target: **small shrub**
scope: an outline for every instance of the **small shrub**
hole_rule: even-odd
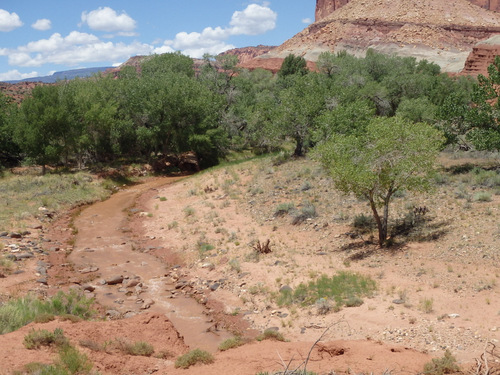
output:
[[[219,345],[218,349],[221,351],[225,351],[234,348],[244,345],[244,341],[241,337],[237,336],[236,337],[230,338],[224,341]]]
[[[62,329],[57,328],[52,332],[45,330],[36,330],[32,329],[24,338],[24,346],[28,349],[38,349],[42,346],[48,346],[52,345],[59,346],[68,345],[69,343],[68,339],[64,335]]]
[[[59,353],[59,361],[55,368],[61,367],[68,370],[70,374],[87,374],[91,370],[93,366],[86,355],[81,353],[75,348],[68,345],[64,345],[61,349]]]
[[[47,313],[43,313],[35,317],[34,322],[37,323],[41,323],[41,324],[50,322],[51,321],[55,320],[55,316],[53,314]]]
[[[362,232],[368,232],[372,231],[375,227],[375,222],[373,217],[371,216],[367,216],[363,214],[359,214],[361,215],[355,215],[353,223],[353,227],[361,231]]]
[[[492,201],[492,197],[491,193],[487,192],[479,192],[475,194],[474,193],[473,199],[474,201],[479,202],[488,202]]]
[[[460,369],[456,362],[457,362],[455,358],[448,349],[442,358],[435,358],[430,362],[424,365],[424,375],[440,375],[458,373]]]
[[[433,302],[434,302],[432,298],[425,298],[420,301],[420,305],[419,306],[422,312],[423,311],[425,313],[429,313],[433,312]]]
[[[302,191],[307,191],[311,189],[312,187],[313,186],[309,183],[311,182],[305,181],[302,185],[300,189]]]
[[[71,314],[61,314],[58,318],[62,321],[69,321],[72,323],[77,323],[82,321],[83,320],[81,317]]]
[[[282,151],[272,158],[272,165],[274,166],[278,166],[283,164],[289,160],[290,159],[290,155],[289,154],[284,152],[285,151]]]
[[[178,226],[178,222],[176,221],[172,221],[172,222],[168,224],[168,229],[170,230],[174,228],[177,228]]]
[[[448,176],[440,173],[436,173],[434,176],[434,182],[439,185],[443,185],[447,184],[449,180]]]
[[[285,342],[286,340],[282,334],[276,330],[266,329],[263,333],[257,336],[256,339],[257,341],[270,340],[280,341]]]
[[[136,342],[129,342],[121,338],[114,340],[115,341],[104,343],[106,344],[102,346],[104,350],[109,346],[118,350],[125,354],[136,356],[145,356],[150,357],[154,352],[154,347],[150,344],[142,341]]]
[[[283,203],[279,204],[275,210],[274,215],[276,217],[281,217],[286,215],[295,210],[295,205],[291,202],[287,202],[289,203]]]
[[[135,342],[131,344],[126,345],[126,353],[130,355],[137,356],[143,356],[150,357],[154,352],[154,347],[150,344],[146,342],[144,342],[138,341],[140,342]]]
[[[186,217],[189,217],[194,215],[195,213],[195,209],[189,206],[183,209],[183,211]]]
[[[241,266],[239,260],[236,258],[232,258],[228,263],[231,269],[232,270],[237,272],[238,273],[242,272],[241,271]]]
[[[163,202],[168,200],[167,199],[167,198],[163,196],[158,199]]]
[[[14,262],[11,260],[5,257],[1,257],[0,260],[0,274],[1,272],[5,272],[7,273],[11,271],[14,265]],[[0,243],[0,247],[2,247],[3,247],[3,243]]]
[[[364,303],[362,299],[356,296],[350,296],[344,303],[346,307],[358,307],[362,305]]]
[[[160,351],[154,355],[155,358],[164,359],[172,358],[176,355],[174,354],[168,350],[162,350]]]
[[[95,341],[93,340],[80,340],[79,342],[79,346],[84,347],[96,352],[99,352],[104,350],[104,347]]]
[[[200,258],[204,258],[206,253],[214,249],[215,247],[212,245],[208,243],[202,242],[204,241],[199,241],[197,244],[197,248]]]
[[[309,202],[305,202],[302,206],[300,211],[301,212],[296,215],[295,215],[293,220],[292,223],[294,225],[300,224],[310,218],[313,218],[317,216],[316,208],[313,204]]]
[[[491,171],[485,170],[478,168],[474,168],[472,171],[473,175],[474,183],[484,187],[491,188],[500,186],[500,174],[495,171]]]
[[[175,362],[175,368],[179,368],[186,369],[194,365],[199,363],[204,364],[209,364],[214,362],[214,357],[209,353],[205,351],[199,349],[195,349],[177,358]]]
[[[326,298],[321,298],[316,301],[315,305],[317,309],[317,313],[320,315],[325,315],[332,311],[333,307],[330,301]]]

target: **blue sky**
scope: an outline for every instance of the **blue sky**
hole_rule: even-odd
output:
[[[132,56],[178,51],[193,57],[201,57],[204,53],[217,54],[231,48],[259,45],[279,45],[303,29],[314,19],[315,0],[193,0],[189,1],[175,0],[2,0],[0,4],[0,81],[21,79],[52,74],[53,72],[80,68],[118,65]]]

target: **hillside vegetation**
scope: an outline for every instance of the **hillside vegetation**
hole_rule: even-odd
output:
[[[369,51],[365,58],[357,58],[344,53],[322,55],[318,62],[319,72],[308,72],[302,59],[292,55],[286,59],[280,72],[275,76],[264,70],[247,71],[236,68],[236,56],[207,57],[199,72],[195,74],[192,59],[178,54],[165,54],[146,59],[138,70],[134,67],[125,67],[114,77],[109,75],[61,82],[56,85],[36,87],[20,106],[10,103],[7,97],[0,97],[0,160],[2,164],[33,163],[40,165],[63,165],[92,166],[104,162],[131,160],[151,162],[163,155],[176,154],[191,151],[196,153],[202,167],[214,165],[232,151],[250,150],[259,153],[278,150],[286,140],[294,142],[294,155],[303,155],[312,147],[327,140],[335,134],[361,135],[372,119],[397,116],[412,122],[424,122],[443,130],[448,143],[467,148],[498,149],[500,144],[496,123],[497,113],[488,103],[497,96],[493,88],[498,78],[498,64],[491,69],[490,78],[479,77],[479,83],[467,78],[452,78],[441,73],[437,65],[412,58],[391,57]]]

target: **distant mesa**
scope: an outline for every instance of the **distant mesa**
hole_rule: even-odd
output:
[[[106,71],[111,67],[97,67],[95,68],[87,68],[56,72],[49,76],[37,77],[29,78],[21,80],[16,80],[6,81],[4,82],[14,84],[22,82],[35,82],[50,83],[54,83],[61,80],[71,80],[77,78],[84,78],[89,77],[97,73]]]

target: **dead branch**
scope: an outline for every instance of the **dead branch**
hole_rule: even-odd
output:
[[[476,361],[476,367],[469,372],[476,375],[489,375],[500,374],[500,367],[496,365],[490,368],[490,364],[489,360],[494,363],[500,359],[500,355],[495,352],[496,346],[493,342],[489,341],[486,344],[483,352],[480,357],[475,359]]]
[[[253,249],[257,252],[261,254],[267,254],[272,252],[272,250],[270,247],[270,240],[268,239],[265,243],[261,243],[258,239],[257,244],[253,246]]]

